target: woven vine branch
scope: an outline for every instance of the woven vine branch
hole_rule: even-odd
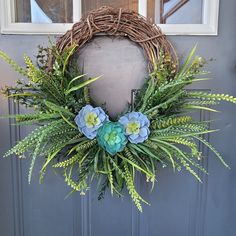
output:
[[[96,35],[100,34],[104,34],[111,36],[117,36],[126,37],[133,42],[136,43],[143,49],[148,61],[148,67],[151,72],[154,66],[153,63],[159,59],[160,51],[161,49],[165,55],[169,55],[174,63],[178,65],[178,61],[176,53],[173,47],[161,30],[158,26],[149,22],[146,18],[135,12],[130,10],[124,9],[118,9],[104,6],[98,9],[91,11],[86,15],[77,23],[74,24],[71,30],[67,31],[58,41],[56,45],[60,53],[65,49],[74,44],[74,43],[78,45],[77,50],[79,49]],[[50,58],[49,63],[49,68],[51,68],[53,62],[53,58]]]

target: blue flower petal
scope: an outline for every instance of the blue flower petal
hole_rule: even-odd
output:
[[[132,120],[138,120],[139,116],[138,112],[130,112],[132,113],[128,113],[128,119],[130,120],[134,119]]]
[[[106,115],[102,113],[99,113],[98,117],[102,123],[106,118]]]
[[[92,132],[89,128],[85,127],[83,127],[81,130],[81,131],[86,137],[90,139],[93,139],[97,136],[96,135],[97,132],[93,130]]]
[[[140,136],[137,134],[131,134],[133,135],[129,135],[129,138],[132,140],[134,140],[138,138]]]
[[[134,140],[132,140],[132,143],[138,144],[139,143],[143,143],[146,139],[140,136]]]
[[[126,114],[119,119],[119,122],[123,125],[125,129],[126,135],[127,136],[129,141],[133,143],[141,143],[145,141],[150,133],[150,131],[148,127],[150,126],[150,122],[146,115],[140,112],[131,112],[127,114]],[[140,127],[138,131],[136,130],[132,131],[132,130],[128,132],[128,130],[126,129],[129,122],[136,122],[140,124]]]
[[[97,131],[108,118],[108,117],[102,109],[103,108],[98,107],[94,108],[90,105],[86,105],[80,110],[78,114],[75,118],[74,120],[79,129],[87,138],[92,139],[96,137],[97,133]],[[97,117],[99,122],[95,122],[91,124],[86,124],[85,119],[85,118],[88,113],[93,113],[98,116]]]
[[[148,128],[146,127],[144,127],[140,129],[139,135],[142,137],[146,137],[148,134]]]
[[[94,108],[90,105],[87,105],[82,108],[84,111],[92,111],[96,108]]]
[[[122,116],[119,120],[118,122],[125,126],[128,124],[129,120],[126,116]]]

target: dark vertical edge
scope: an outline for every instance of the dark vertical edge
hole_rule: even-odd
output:
[[[203,183],[197,182],[196,186],[196,190],[195,192],[196,194],[190,207],[190,213],[188,229],[188,235],[191,236],[204,236],[205,226],[205,215],[207,199],[208,183],[208,175],[207,175],[202,172],[198,170],[197,173],[201,179]],[[203,158],[201,159],[200,163],[206,170],[208,173],[208,168],[209,150],[206,146],[199,141],[198,145]],[[210,120],[210,112],[205,110],[201,110],[199,116],[199,120],[201,121],[205,121]],[[208,141],[210,140],[210,133],[202,135],[203,136],[201,137]],[[210,90],[209,89],[201,89],[201,91],[203,90],[206,92],[210,92]],[[208,129],[210,129],[210,125],[208,122]],[[199,89],[193,89],[195,91]]]
[[[203,184],[198,184],[201,185],[201,193],[200,191],[201,196],[200,201],[199,215],[198,222],[199,220],[199,225],[197,233],[198,233],[197,236],[204,236],[205,228],[206,207],[207,202],[208,182],[208,175],[201,173],[201,177],[203,181]],[[209,150],[209,148],[204,145],[202,145],[202,152],[204,156],[204,157],[201,161],[203,167],[208,171]],[[210,120],[210,112],[204,111],[202,113],[203,118],[204,122],[206,120]],[[203,138],[209,142],[210,140],[210,135],[209,133],[203,135]],[[208,129],[210,129],[210,123],[208,123]]]
[[[132,201],[131,210],[131,236],[139,236],[140,234],[140,215],[137,209],[137,208],[133,202]],[[131,98],[130,102],[131,106],[131,111],[134,111],[134,107],[135,97],[137,93],[137,89],[132,89],[131,92]],[[138,193],[140,189],[140,182],[141,180],[139,175],[137,176],[136,177],[135,183]]]
[[[86,194],[87,195],[81,196],[81,234],[79,235],[84,236],[90,236],[92,235],[91,228],[91,223],[92,225],[91,218],[91,195],[90,191],[87,191]]]
[[[24,236],[24,228],[23,199],[23,195],[22,174],[22,166],[20,160],[15,156],[15,157],[10,159],[11,161],[11,165],[12,187],[12,203],[14,222],[14,236]],[[16,143],[16,142],[20,140],[20,127],[16,125],[14,125],[15,123],[15,119],[9,118],[10,140],[10,146],[13,147]],[[20,113],[19,103],[18,102],[14,102],[13,99],[8,98],[8,111],[9,115],[18,114]]]
[[[208,176],[203,173],[199,171],[198,172],[198,173],[203,182],[204,183],[198,183],[197,186],[197,192],[196,199],[197,197],[195,212],[195,218],[191,225],[195,224],[195,228],[194,233],[194,235],[192,231],[189,235],[202,236],[204,236],[204,229],[205,213],[205,209],[207,197],[207,190],[208,186],[207,184]],[[199,145],[203,157],[201,161],[201,165],[208,171],[208,167],[209,149],[203,145],[201,142]],[[209,117],[210,113],[205,111],[201,111],[201,121],[205,120]],[[209,140],[210,139],[209,134],[206,134],[202,137],[207,140]]]
[[[150,205],[142,204],[143,206],[143,213],[139,213],[139,217],[138,226],[139,231],[137,235],[140,236],[150,236],[150,226],[149,219],[148,208],[151,207]],[[149,203],[150,203],[150,188],[151,190],[150,182],[147,182],[147,181],[144,177],[139,174],[138,179],[139,183],[138,186],[138,190],[142,197]]]
[[[198,205],[196,209],[196,230],[195,235],[198,236],[204,236],[205,220],[205,212],[207,199],[208,181],[208,175],[205,174],[199,171],[199,175],[203,182],[203,184],[199,183],[198,184]],[[209,147],[208,149],[204,144],[200,143],[200,149],[202,153],[203,158],[201,160],[201,164],[208,172]],[[200,116],[201,114],[200,121],[202,121],[210,120],[210,113],[211,112],[203,110],[205,111],[201,111]],[[201,137],[208,141],[210,140],[210,134],[208,133],[209,134],[205,134]],[[210,124],[208,122],[208,129],[210,128]]]
[[[24,207],[23,202],[24,204],[23,196],[24,198],[23,187],[23,180],[22,176],[23,174],[22,167],[22,163],[20,159],[16,158],[17,165],[18,171],[17,170],[18,179],[17,177],[18,183],[18,189],[19,197],[18,195],[19,211],[19,220],[21,227],[21,231],[20,229],[21,235],[22,235],[26,234],[24,232]],[[19,125],[15,125],[16,135],[16,139],[17,141],[21,140],[21,130]],[[16,114],[20,114],[20,107],[19,102],[15,103],[14,103],[16,108],[15,113]]]
[[[131,103],[130,101],[131,105],[131,111],[134,111],[134,108],[135,96],[137,92],[137,90],[136,89],[132,89],[131,92]]]
[[[12,159],[10,159],[11,163],[11,170],[12,184],[11,182],[12,188],[12,200],[13,222],[14,232],[14,236],[17,236],[18,228],[19,226],[16,215],[17,211],[16,210],[17,204],[16,199],[16,189],[15,172],[16,174],[15,167],[15,161]],[[10,141],[10,148],[12,147],[15,139],[14,136],[12,125],[12,120],[13,119],[9,118],[9,123]],[[11,101],[8,97],[8,114],[11,115],[12,115],[12,106]]]
[[[149,226],[147,218],[147,215],[145,214],[140,213],[134,203],[132,201],[131,212],[131,222],[132,220],[131,229],[131,235],[134,236],[139,236],[143,235],[148,236],[149,234]],[[141,174],[137,173],[136,172],[136,177],[135,182],[136,188],[139,194],[144,195],[144,197],[148,202],[148,194],[144,194],[148,192],[148,189],[143,186],[147,186],[147,184],[143,178],[142,178]],[[135,111],[135,98],[137,95],[139,91],[139,89],[132,89],[131,92],[131,111]],[[142,204],[144,209],[145,211],[145,207],[144,204]]]
[[[140,214],[137,208],[133,202],[131,202],[132,206],[131,204],[131,236],[140,236]],[[140,175],[137,175],[135,181],[136,188],[138,192],[140,192],[141,186],[141,180]]]
[[[80,217],[81,207],[81,203],[79,208],[78,203],[81,200],[77,198],[77,194],[74,194],[73,199],[73,207],[72,205],[73,209],[73,236],[76,236],[81,235],[80,228],[81,230],[81,221]]]
[[[131,214],[132,221],[131,230],[131,235],[134,236],[143,236],[141,235],[149,236],[149,228],[148,215],[144,213],[140,213],[134,203],[132,201]],[[149,186],[144,178],[142,178],[141,174],[137,173],[136,174],[135,184],[138,192],[140,194],[149,202],[149,189],[148,191]],[[131,92],[131,111],[135,111],[135,98],[140,90],[138,89],[132,89]],[[145,212],[146,208],[145,204],[142,204],[144,209],[143,209]]]

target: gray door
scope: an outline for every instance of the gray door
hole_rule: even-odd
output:
[[[222,113],[211,116],[212,119],[220,117],[214,124],[223,131],[210,137],[211,141],[225,157],[231,168],[230,172],[223,168],[217,160],[207,150],[203,150],[206,158],[203,164],[208,168],[210,176],[202,176],[205,184],[199,184],[188,174],[183,171],[174,173],[168,168],[159,167],[156,189],[152,193],[142,178],[138,179],[137,184],[139,191],[152,206],[144,206],[144,212],[140,215],[124,192],[125,198],[121,199],[111,197],[108,191],[104,200],[97,202],[97,195],[96,186],[92,186],[86,197],[75,194],[65,199],[70,190],[65,185],[60,173],[56,174],[50,169],[42,186],[38,182],[37,168],[42,164],[38,161],[31,185],[27,185],[28,159],[21,160],[10,158],[0,160],[0,236],[143,236],[156,236],[160,235],[173,236],[236,236],[236,186],[235,182],[236,174],[235,144],[236,140],[236,107],[227,103],[221,107]],[[130,96],[130,89],[139,87],[146,73],[142,52],[133,44],[124,40],[105,38],[97,38],[82,51],[79,63],[84,66],[84,70],[89,73],[104,74],[103,87],[100,82],[93,85],[92,92],[98,102],[106,101],[112,115],[123,109]],[[186,54],[197,41],[198,43],[198,54],[208,59],[213,58],[213,62],[207,66],[215,80],[202,84],[198,83],[198,88],[212,89],[213,91],[229,93],[236,96],[236,55],[236,46],[235,42],[236,34],[235,24],[236,20],[236,0],[228,0],[220,3],[219,37],[195,36],[175,36],[169,37],[181,56]],[[31,56],[36,55],[36,46],[42,43],[47,44],[47,36],[20,36],[0,35],[0,49],[5,51],[20,64],[24,64],[21,56],[25,53]],[[30,128],[11,126],[11,121],[0,119],[0,149],[1,155],[15,142],[29,131]],[[0,85],[12,84],[19,77],[6,64],[0,61]],[[18,105],[0,96],[0,115],[18,112]],[[21,107],[19,112],[24,112]]]

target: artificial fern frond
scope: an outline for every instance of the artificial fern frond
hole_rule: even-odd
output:
[[[16,116],[11,118],[15,118],[17,123],[15,124],[24,125],[29,125],[34,123],[38,123],[47,121],[48,122],[59,118],[60,116],[59,114],[55,113],[34,113],[36,114],[31,114],[15,115]]]
[[[175,143],[183,145],[191,149],[191,152],[193,156],[197,156],[198,157],[200,156],[200,152],[198,151],[198,147],[196,143],[186,138],[180,137],[178,139],[178,137],[174,139],[169,138],[171,139],[166,138],[168,139],[165,139],[165,141],[168,141],[172,143]]]
[[[186,169],[188,171],[200,182],[202,182],[200,178],[196,172],[191,168],[188,162],[189,160],[185,154],[185,153],[175,146],[165,141],[161,140],[156,140],[156,142],[161,144],[164,145],[169,148],[170,151],[174,153],[176,157]]]
[[[74,155],[68,159],[64,161],[62,161],[58,163],[53,165],[54,169],[55,168],[61,167],[64,168],[70,165],[71,165],[77,161],[81,156],[81,155],[82,154],[78,153]]]
[[[138,165],[139,165],[139,163],[134,157],[127,147],[125,147],[124,152],[125,153],[125,157],[131,161],[132,162]]]
[[[0,51],[0,57],[5,61],[17,72],[23,75],[23,76],[27,76],[27,74],[26,70],[21,67],[13,60],[4,52],[2,51]]]
[[[72,188],[72,189],[76,191],[80,191],[82,195],[83,193],[84,195],[84,192],[88,190],[88,185],[87,187],[86,179],[87,177],[84,178],[84,179],[77,183],[71,178],[73,167],[73,166],[69,168],[69,175],[67,172],[67,168],[65,168],[64,173],[65,180],[66,184]]]
[[[149,147],[146,143],[145,145],[138,144],[140,145],[129,144],[130,147],[140,153],[146,156],[148,155],[155,160],[158,161],[162,162],[161,158],[157,155],[157,153],[154,154],[153,152],[154,151],[149,149],[153,147]]]
[[[13,147],[3,156],[6,157],[13,154],[19,155],[27,151],[35,145],[40,137],[44,134],[47,133],[51,133],[51,130],[58,125],[61,121],[59,120],[60,121],[51,122],[50,124],[46,124],[42,126],[37,128],[26,137]]]
[[[188,153],[186,153],[184,152],[186,156],[188,159],[188,161],[190,164],[191,165],[205,174],[209,175],[208,174],[208,173],[206,169],[200,164],[198,163],[200,159],[197,160]]]
[[[38,69],[32,62],[30,58],[28,56],[24,56],[25,63],[27,67],[27,77],[34,83],[41,83],[42,77],[46,74],[42,73],[42,70]]]
[[[78,152],[83,150],[87,150],[94,146],[95,144],[96,146],[97,140],[95,139],[93,140],[87,141],[84,143],[78,144],[76,147],[76,149]]]
[[[181,116],[177,117],[173,117],[164,119],[160,119],[154,120],[151,124],[151,128],[156,129],[161,129],[169,127],[169,126],[178,125],[189,123],[192,119],[192,117],[190,116]]]
[[[92,151],[92,149],[90,149],[84,156],[84,157],[80,159],[79,164],[80,169],[78,170],[80,170],[77,179],[78,177],[78,181],[81,181],[89,175],[94,166],[94,159],[93,155],[90,155]]]
[[[154,131],[153,133],[150,137],[150,140],[157,141],[155,140],[160,140],[168,138],[188,137],[191,137],[204,134],[212,133],[217,131],[219,130],[207,130],[195,131],[190,131],[186,132],[186,131],[179,129],[181,130],[174,130],[168,129],[170,130],[166,130]]]
[[[174,126],[170,128],[169,127],[169,131],[178,132],[176,133],[181,132],[190,132],[188,131],[196,132],[207,131],[209,127],[208,128],[208,123],[206,122],[190,122],[192,123],[181,124]]]
[[[139,110],[141,112],[143,112],[145,109],[148,103],[148,100],[152,94],[155,89],[154,83],[155,85],[155,83],[153,78],[149,78],[151,79],[147,80],[146,85],[147,83],[147,87],[143,98],[140,97],[140,101],[141,99],[140,103],[142,103],[142,105]]]
[[[229,165],[225,162],[223,157],[222,156],[209,142],[202,138],[198,136],[192,136],[201,142],[206,146],[218,157],[221,162],[225,167],[230,169]]]
[[[158,150],[156,151],[160,150],[164,152],[166,154],[165,157],[170,160],[171,163],[174,171],[175,171],[176,166],[175,161],[171,153],[172,152],[169,152],[167,148],[163,147],[162,145],[158,145],[155,143],[149,140],[146,141],[147,145],[148,145],[155,150]]]
[[[109,163],[108,158],[106,158],[106,166],[105,164],[107,171],[107,176],[109,181],[111,193],[113,196],[114,189],[117,193],[118,192],[115,188],[114,184],[114,180],[111,166],[110,165],[110,161]]]
[[[217,94],[202,92],[188,92],[186,96],[189,98],[208,99],[206,100],[217,101],[225,101],[233,103],[236,103],[236,98],[227,94]]]
[[[190,63],[196,51],[197,45],[194,46],[194,47],[190,52],[181,69],[178,74],[177,73],[176,80],[177,80],[183,76],[183,75],[186,71],[188,67],[188,66]]]
[[[43,173],[44,175],[46,169],[49,164],[63,148],[67,146],[69,141],[65,142],[58,143],[55,147],[54,146],[55,152],[54,149],[52,153],[51,151],[47,156],[46,160],[42,167],[40,171],[41,174],[42,172],[42,176],[43,178]],[[42,179],[41,177],[40,179]]]
[[[109,156],[109,160],[114,169],[118,172],[116,173],[120,173],[118,174],[123,178],[125,178],[125,175],[123,171],[117,163],[110,157]]]
[[[187,171],[191,174],[201,183],[202,183],[202,181],[198,174],[193,170],[184,158],[180,158],[182,157],[178,155],[176,156],[178,160],[179,159],[181,164],[184,166]]]
[[[147,175],[150,179],[151,177],[152,179],[153,175],[150,171],[149,173],[149,170],[146,170],[133,162],[128,159],[122,155],[117,153],[118,157],[119,157],[125,162],[126,162],[138,170],[142,172]]]
[[[160,108],[165,109],[170,105],[170,104],[175,102],[175,101],[179,100],[179,99],[184,93],[184,91],[180,91],[176,93],[171,97],[170,97],[166,100],[163,102],[158,104],[147,110],[145,110],[144,114],[148,115],[155,110],[162,109]]]
[[[147,175],[146,176],[147,181],[151,180],[151,182],[154,182],[155,180],[155,169],[154,165],[153,160],[154,159],[150,158],[150,164],[147,160],[149,157],[146,153],[145,160],[135,151],[130,147],[126,147],[124,150],[125,155],[124,156],[132,162],[140,166],[144,169],[149,173],[151,174]],[[150,166],[148,165],[149,163],[150,165]]]
[[[187,105],[194,105],[199,106],[214,105],[218,105],[219,103],[220,102],[209,100],[193,100],[191,101],[192,100],[188,101],[184,104]]]
[[[30,185],[31,181],[33,170],[35,163],[36,159],[38,156],[40,152],[40,148],[44,138],[44,135],[42,135],[39,139],[37,143],[34,151],[32,155],[32,158],[29,170],[28,178],[28,182]]]
[[[127,164],[125,162],[124,164],[124,169],[126,185],[130,195],[136,206],[141,213],[142,211],[142,207],[141,202],[145,202],[144,203],[148,204],[138,193],[135,188],[134,181],[133,183],[132,172],[131,174]]]
[[[69,111],[68,107],[66,107],[58,106],[58,105],[48,101],[45,101],[45,105],[51,110],[55,112],[58,112],[59,114],[61,113],[69,116],[70,117],[74,117],[74,114],[73,113]]]
[[[84,94],[84,99],[86,104],[90,104],[91,102],[89,93],[89,89],[88,86],[86,86],[83,88]]]
[[[62,60],[63,68],[62,67],[62,72],[64,75],[67,66],[71,57],[72,57],[75,51],[78,46],[78,44],[74,43],[72,45],[64,50],[61,56]]]

